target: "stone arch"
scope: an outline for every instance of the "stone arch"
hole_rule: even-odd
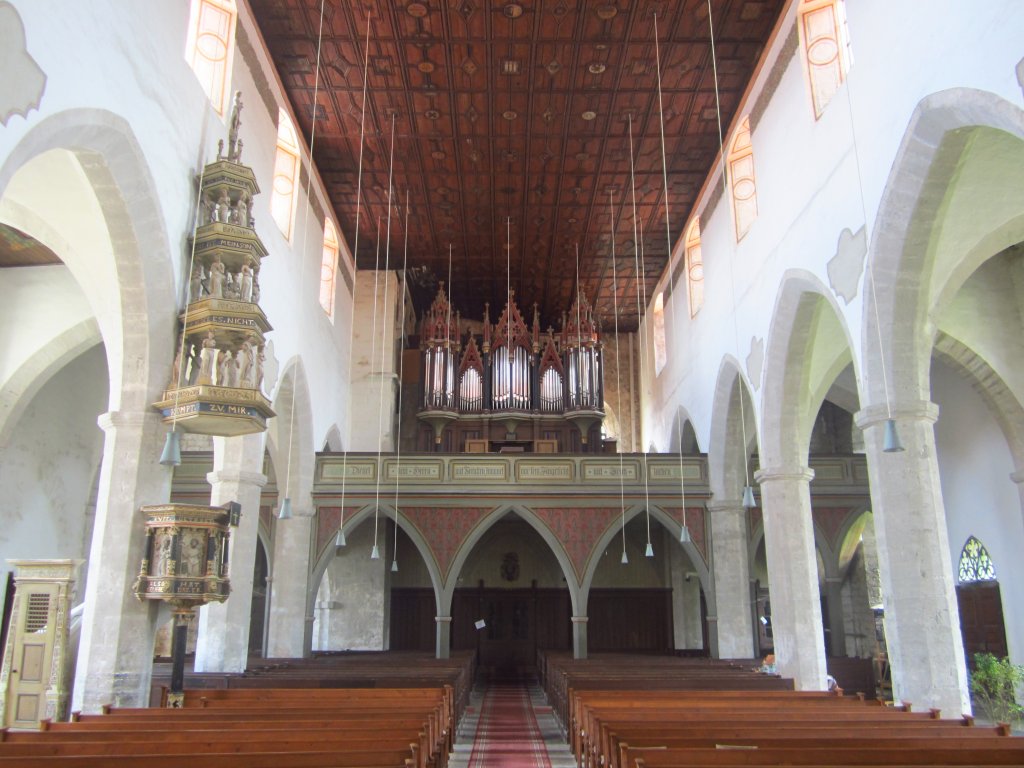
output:
[[[154,179],[131,125],[122,117],[103,109],[70,109],[44,118],[24,136],[0,168],[0,218],[49,246],[68,267],[93,307],[108,356],[111,411],[147,412],[164,387],[172,361],[177,307],[176,284],[167,232]],[[101,215],[94,233],[103,246],[99,252],[110,260],[113,285],[104,287],[96,278],[96,252],[64,247],[70,242],[81,242],[81,225],[70,213],[92,202]],[[57,178],[47,175],[38,188],[26,182],[36,160],[54,160],[53,152],[70,154],[81,173],[65,173]],[[11,181],[18,181],[18,199],[10,199]],[[58,189],[71,210],[67,210],[54,191]],[[70,172],[74,165],[64,162],[63,168]]]
[[[418,529],[403,516],[400,507],[397,516],[399,526],[413,542],[426,565],[434,592],[438,615],[444,615],[440,612],[441,600],[444,586],[443,577],[438,564],[428,544]],[[307,597],[307,615],[311,614],[314,608],[318,588],[331,560],[335,555],[333,542],[329,542],[316,556],[311,569],[310,586]],[[346,518],[343,527],[346,533],[350,533],[372,517],[375,509],[379,510],[380,517],[385,520],[396,520],[394,505],[383,503],[379,505],[366,505],[352,515]]]
[[[920,102],[911,117],[884,188],[871,241],[864,286],[865,306],[862,325],[863,367],[865,376],[862,388],[871,406],[887,402],[887,398],[899,401],[927,400],[929,396],[928,374],[934,329],[929,318],[936,306],[949,300],[970,274],[988,258],[1024,238],[1024,211],[1007,218],[987,231],[973,233],[957,264],[950,265],[939,285],[932,284],[934,262],[932,228],[944,218],[942,209],[969,141],[979,127],[992,128],[1024,141],[1024,114],[1018,107],[991,93],[958,87],[929,95]],[[883,360],[891,391],[886,393]],[[882,276],[876,285],[870,283],[874,275]],[[1016,177],[1005,182],[1020,186]],[[880,336],[878,322],[886,332]],[[977,222],[979,228],[990,222]]]
[[[441,615],[450,615],[452,601],[458,577],[470,553],[486,532],[508,513],[513,512],[530,525],[541,537],[549,547],[559,563],[569,589],[573,612],[576,614],[579,608],[579,592],[578,581],[571,561],[565,548],[554,533],[532,509],[516,504],[504,504],[494,509],[479,521],[462,543],[458,551],[453,558],[441,596]]]
[[[328,430],[321,444],[324,446],[324,451],[337,452],[343,451],[343,443],[338,425],[335,422]]]
[[[312,407],[305,368],[300,358],[294,357],[286,363],[273,400],[273,406],[276,416],[268,427],[267,448],[274,464],[279,498],[289,497],[299,510],[307,510],[310,503],[315,469],[315,447],[313,441],[313,426]]]
[[[701,453],[696,430],[689,412],[684,406],[679,406],[676,411],[676,415],[670,426],[670,437],[668,451],[677,453],[690,445],[696,447],[696,452]]]
[[[87,318],[66,329],[62,333],[48,341],[37,353],[23,363],[4,384],[0,392],[0,449],[6,446],[11,436],[11,432],[24,410],[38,391],[59,371],[72,360],[102,341],[95,318]]]
[[[1018,471],[1024,468],[1024,408],[1003,377],[991,367],[987,361],[964,343],[945,332],[937,332],[933,355],[961,374],[979,394],[988,407],[1004,435]]]
[[[672,535],[675,543],[682,547],[693,564],[705,594],[709,600],[712,592],[709,568],[703,556],[692,542],[680,543],[678,541],[682,526],[660,506],[652,504],[647,507],[652,518],[656,520]],[[580,586],[580,597],[582,602],[589,594],[592,582],[600,561],[596,554],[604,551],[621,532],[622,526],[645,512],[645,505],[639,504],[628,508],[622,516],[615,518],[614,524],[609,525],[594,545]]]
[[[751,447],[758,445],[759,439],[750,385],[744,376],[738,361],[728,354],[722,359],[714,393],[712,424],[708,448],[708,468],[710,489],[713,497],[720,499],[739,499],[747,479],[744,463],[744,456],[749,456]]]
[[[807,465],[810,434],[824,397],[835,379],[853,360],[851,339],[832,295],[817,277],[801,270],[790,270],[784,275],[775,304],[766,347],[763,423],[773,428],[764,430],[761,438],[764,452],[761,458],[762,467],[798,467]]]

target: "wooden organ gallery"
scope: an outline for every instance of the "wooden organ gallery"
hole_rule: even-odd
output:
[[[420,338],[422,397],[416,417],[425,425],[417,445],[418,450],[479,453],[494,452],[604,452],[602,429],[604,413],[603,359],[600,326],[586,297],[580,292],[567,313],[563,313],[560,330],[541,331],[539,313],[535,304],[532,323],[528,326],[512,292],[497,322],[491,323],[487,304],[481,324],[463,324],[461,314],[454,310],[442,284],[420,327]]]

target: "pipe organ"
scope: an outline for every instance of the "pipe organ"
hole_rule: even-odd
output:
[[[579,295],[556,333],[552,327],[542,334],[536,306],[529,326],[511,294],[499,318],[492,324],[487,305],[479,333],[463,332],[461,316],[452,308],[442,283],[431,307],[424,316],[419,330],[423,394],[417,418],[432,428],[433,450],[601,450],[591,445],[600,441],[599,430],[604,414],[601,332],[586,297]],[[597,441],[590,441],[592,430]]]

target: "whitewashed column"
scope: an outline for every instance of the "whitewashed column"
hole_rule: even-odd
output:
[[[814,542],[809,483],[815,474],[807,466],[761,469],[754,475],[761,488],[761,492],[767,566],[770,588],[774,645],[777,668],[782,677],[793,678],[796,690],[824,690],[826,686],[826,666],[816,552]]]
[[[307,616],[307,597],[313,516],[313,508],[299,509],[293,499],[293,518],[276,521],[272,573],[269,581],[270,605],[267,650],[268,658],[302,658],[311,646],[312,616]]]
[[[450,637],[452,616],[435,616],[436,634],[436,659],[446,659],[450,658]]]
[[[573,659],[586,659],[588,656],[588,642],[587,627],[589,619],[587,616],[571,616],[573,636]]]
[[[231,530],[229,556],[231,591],[227,601],[204,606],[199,612],[199,626],[194,668],[198,672],[243,672],[247,665],[254,569],[258,539],[258,529],[261,493],[268,479],[262,472],[264,453],[265,433],[227,438],[214,437],[214,470],[206,476],[212,487],[210,506],[221,506],[233,500],[241,504],[241,517],[239,526]]]
[[[156,601],[137,601],[131,588],[139,573],[145,544],[144,522],[138,510],[142,505],[166,502],[170,495],[171,469],[158,464],[166,431],[158,412],[116,412],[101,414],[97,421],[105,434],[97,497],[95,525],[91,542],[72,709],[88,713],[98,712],[104,704],[126,707],[148,706],[157,612]]]
[[[865,433],[884,612],[887,648],[892,672],[894,698],[911,702],[918,709],[935,707],[941,709],[944,717],[955,717],[971,711],[955,587],[950,563],[948,537],[935,445],[934,424],[938,417],[938,406],[926,400],[892,405],[904,452],[884,453],[884,426],[889,410],[885,405],[868,406],[856,415],[856,422]]]
[[[717,634],[717,658],[750,658],[754,657],[752,618],[749,577],[749,538],[746,511],[739,499],[708,502],[707,507],[710,516],[713,575],[715,587],[715,610]]]

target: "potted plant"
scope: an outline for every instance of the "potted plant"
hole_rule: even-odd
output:
[[[974,669],[971,675],[970,688],[975,699],[988,717],[994,722],[1009,724],[1020,717],[1024,710],[1016,701],[1015,691],[1024,681],[1024,666],[1011,664],[1008,658],[998,659],[991,653],[979,653],[974,656]]]

